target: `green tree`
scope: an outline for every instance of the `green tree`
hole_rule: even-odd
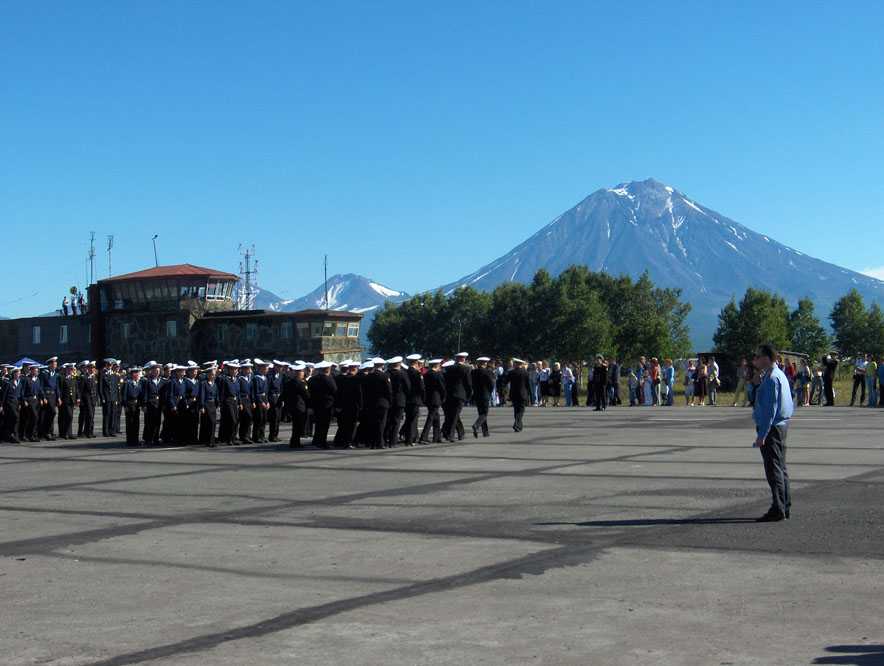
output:
[[[865,308],[862,297],[856,289],[851,289],[848,293],[836,302],[830,315],[836,345],[840,353],[844,356],[851,356],[865,351],[865,346],[868,329],[868,314]]]
[[[716,351],[726,355],[735,362],[742,357],[750,357],[761,343],[770,343],[780,350],[789,346],[789,312],[785,301],[780,297],[763,290],[748,288],[738,307],[732,301],[724,308],[719,316],[719,325],[713,337]]]
[[[797,308],[789,315],[789,334],[791,350],[807,354],[815,363],[829,350],[831,344],[830,337],[820,323],[815,314],[814,302],[807,298],[799,300]]]
[[[865,350],[880,359],[884,356],[884,313],[878,304],[874,303],[869,309],[866,318]]]
[[[567,269],[555,282],[558,289],[558,294],[555,300],[556,310],[551,322],[555,335],[552,345],[554,356],[560,360],[568,362],[579,362],[589,358],[596,353],[611,353],[610,330],[611,326],[607,310],[598,293],[587,284],[585,267]]]

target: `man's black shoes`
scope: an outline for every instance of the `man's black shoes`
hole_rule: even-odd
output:
[[[784,520],[787,516],[785,514],[777,512],[768,512],[756,520],[756,522],[776,522]]]

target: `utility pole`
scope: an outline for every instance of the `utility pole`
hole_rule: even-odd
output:
[[[94,267],[95,249],[94,245],[95,237],[95,232],[91,230],[90,235],[90,247],[88,255],[89,263],[89,284],[91,285],[94,281]]]
[[[325,305],[325,310],[328,311],[329,309],[329,303],[328,280],[327,274],[328,260],[327,253],[324,257],[324,283]]]
[[[108,270],[108,277],[112,276],[112,257],[111,257],[113,245],[114,237],[113,235],[107,235],[107,248]]]
[[[242,285],[237,298],[236,308],[240,310],[250,310],[255,309],[255,305],[258,288],[257,284],[258,262],[255,258],[255,246],[243,248],[241,243],[239,249],[242,256],[240,263],[240,277]]]
[[[159,266],[158,261],[158,256],[157,252],[156,239],[158,238],[158,234],[155,234],[152,239],[153,243],[153,247],[155,258],[155,266],[157,267]]]

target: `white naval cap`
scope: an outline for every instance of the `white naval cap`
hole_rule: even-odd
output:
[[[451,366],[455,365],[455,361],[451,360],[444,362],[442,365],[443,368],[451,367]]]
[[[402,363],[404,357],[400,356],[394,356],[386,361],[387,364],[391,364]]]
[[[63,369],[64,368],[73,368],[77,365],[71,362],[69,362],[62,364]]]
[[[302,362],[297,362],[289,366],[295,371],[303,371],[306,369],[306,365]]]
[[[48,358],[46,362],[47,364],[54,361],[58,361],[58,357],[57,356],[53,356],[53,357]]]
[[[290,365],[286,362],[275,359],[273,359],[271,364],[278,366],[287,366]]]
[[[489,357],[485,356],[481,356],[476,359],[477,362],[489,362],[491,359]]]
[[[523,360],[519,358],[513,356],[512,361],[515,364],[521,364],[523,365],[527,363]]]
[[[373,365],[383,365],[387,362],[384,359],[379,357],[374,357],[371,361]]]
[[[466,352],[460,352],[454,355],[457,358],[465,358],[469,356],[470,355]]]
[[[268,366],[272,364],[270,362],[266,362],[259,358],[255,358],[253,362],[255,366]]]
[[[313,367],[316,369],[324,369],[332,367],[333,364],[327,361],[322,361],[318,363],[316,363]]]
[[[197,368],[199,367],[197,363],[191,360],[188,360],[186,364],[187,369],[188,368]]]
[[[244,360],[246,361],[240,363],[238,367],[245,368],[249,368],[253,367],[253,366],[252,362],[248,359]]]
[[[239,361],[233,360],[235,361],[228,361],[224,363],[225,367],[235,368],[239,368],[240,366],[238,362]]]
[[[202,366],[205,367],[213,366],[217,366],[218,363],[217,360],[211,360],[202,363]]]
[[[434,365],[438,365],[442,363],[442,359],[440,358],[436,358],[428,361],[428,365],[432,366]]]
[[[369,360],[359,364],[359,369],[362,370],[373,368],[373,363]]]
[[[151,368],[158,367],[159,364],[156,361],[152,360],[147,362],[144,366],[145,369],[149,369]]]
[[[414,353],[414,354],[407,355],[406,360],[411,361],[418,361],[422,360],[422,356],[420,354]]]

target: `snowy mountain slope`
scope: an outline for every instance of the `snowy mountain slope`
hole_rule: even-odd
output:
[[[775,291],[792,303],[807,295],[816,302],[819,316],[826,317],[833,303],[854,286],[870,301],[884,302],[884,282],[805,255],[747,227],[699,203],[674,188],[649,178],[598,190],[561,215],[505,255],[458,280],[440,288],[447,293],[465,284],[484,291],[508,281],[529,282],[537,270],[545,267],[553,276],[575,264],[616,275],[627,274],[637,278],[646,269],[656,284],[666,287],[679,287],[694,307],[689,320],[693,339],[699,347],[710,345],[719,311],[732,296],[739,299],[749,285]]]

